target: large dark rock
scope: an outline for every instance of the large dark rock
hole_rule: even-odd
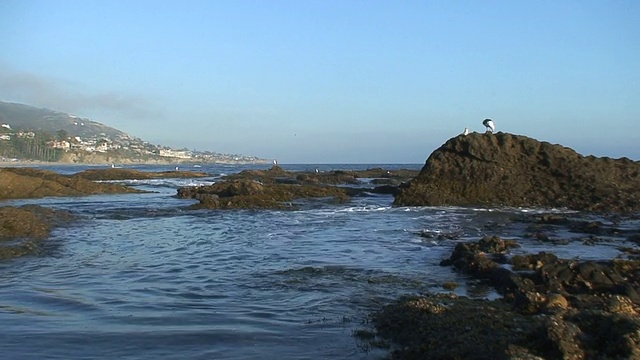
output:
[[[608,212],[640,212],[640,163],[626,158],[617,159],[583,156],[568,148],[522,136],[499,132],[495,134],[472,133],[466,136],[462,135],[452,138],[431,154],[418,176],[400,190],[395,200],[395,205],[408,206],[424,205],[433,206],[449,205],[466,206],[515,206],[538,207],[564,207],[577,210]]]

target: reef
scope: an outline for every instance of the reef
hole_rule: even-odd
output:
[[[368,193],[396,193],[398,185],[416,175],[418,171],[406,170],[390,171],[379,168],[360,171],[346,171],[340,170],[325,172],[314,171],[304,172],[293,172],[287,171],[279,166],[275,165],[267,170],[245,170],[238,173],[224,177],[220,182],[212,185],[192,187],[182,187],[177,190],[177,197],[197,199],[199,203],[190,207],[194,209],[298,209],[298,200],[309,199],[326,199],[334,203],[347,201],[353,196],[363,196]],[[364,177],[371,182],[363,182]]]
[[[494,300],[461,296],[448,292],[406,296],[384,307],[371,316],[376,331],[372,334],[362,330],[371,343],[391,347],[393,359],[640,359],[640,261],[638,254],[620,245],[621,256],[608,260],[562,259],[550,252],[522,253],[518,241],[494,236],[485,236],[477,241],[456,242],[450,256],[442,260],[441,266],[447,266],[464,275],[471,281],[480,281],[495,288],[502,297]],[[519,219],[527,224],[525,237],[543,233],[549,238],[555,233],[568,231],[577,235],[573,241],[581,241],[587,247],[591,241],[604,241],[605,236],[615,243],[637,243],[640,238],[640,229],[617,229],[614,222],[608,224],[548,213]],[[456,287],[443,284],[444,290]]]
[[[144,179],[171,178],[187,178],[206,177],[211,175],[204,172],[186,171],[179,171],[181,170],[159,172],[143,171],[133,169],[115,168],[109,168],[105,169],[90,169],[75,174],[71,177],[96,181],[115,180],[128,180],[135,179],[139,180]]]

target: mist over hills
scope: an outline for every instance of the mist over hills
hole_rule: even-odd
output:
[[[264,163],[268,161],[252,156],[236,154],[224,154],[208,151],[190,151],[185,148],[178,150],[165,146],[153,144],[114,128],[92,120],[68,113],[16,103],[0,101],[0,157],[5,158],[79,163],[148,162],[168,162],[172,163],[183,162],[244,163]]]
[[[124,132],[92,120],[71,114],[44,108],[39,108],[23,104],[0,101],[0,123],[10,125],[13,130],[21,130],[41,131],[56,135],[57,131],[64,130],[71,136],[90,137],[104,136],[110,138],[130,138],[130,136]]]

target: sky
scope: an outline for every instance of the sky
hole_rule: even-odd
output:
[[[228,0],[190,1],[0,0],[0,100],[59,110],[95,120],[155,144],[194,150],[257,156],[286,163],[424,163],[431,152],[466,128],[483,133],[482,119],[492,118],[498,130],[570,147],[583,155],[640,158],[640,2],[631,0],[573,1],[484,1]]]

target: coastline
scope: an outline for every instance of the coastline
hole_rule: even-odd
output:
[[[621,227],[615,221],[604,218],[596,221],[587,212],[584,218],[579,215],[549,215],[533,214],[508,220],[525,226],[519,236],[523,242],[536,241],[551,248],[548,253],[518,252],[514,257],[510,250],[520,247],[515,241],[494,236],[462,242],[459,233],[424,232],[417,235],[429,242],[445,243],[449,240],[458,241],[450,257],[439,264],[468,277],[470,282],[478,281],[493,287],[502,297],[495,300],[470,298],[454,295],[457,283],[442,283],[443,289],[452,289],[448,294],[405,297],[384,306],[370,315],[372,322],[354,331],[354,336],[371,348],[390,350],[392,358],[499,358],[512,359],[535,358],[584,358],[584,354],[615,355],[609,358],[635,358],[639,343],[633,332],[640,328],[637,316],[640,312],[638,296],[638,261],[630,251],[629,260],[607,259],[598,262],[576,259],[563,259],[553,254],[560,240],[575,242],[574,246],[592,246],[599,242],[630,246],[638,240],[638,230]],[[66,224],[55,219],[68,217],[66,213],[53,213],[37,225],[35,237],[17,246],[6,247],[0,257],[10,258],[38,254],[45,244],[38,236],[47,237],[49,228]],[[299,181],[330,175],[312,172],[298,179],[299,173],[289,173],[278,167],[265,171],[248,171],[228,178],[244,177],[248,184],[256,184],[251,179],[258,178],[264,183],[282,181],[284,175]],[[7,221],[24,216],[20,224],[36,223],[30,219],[48,210],[40,208],[19,208],[1,218]],[[481,226],[486,234],[495,234],[509,223],[487,222]],[[598,330],[616,322],[624,322],[628,327],[614,329],[606,338]],[[11,162],[17,166],[37,166],[43,162]],[[43,163],[47,165],[93,165],[97,167],[101,164]],[[332,175],[350,176],[350,172],[338,171]],[[599,339],[603,341],[580,342],[582,338]],[[478,350],[477,343],[488,344],[485,348]],[[14,182],[15,186],[25,184],[24,180]],[[390,176],[380,168],[381,176]],[[451,339],[461,339],[460,343],[452,343]],[[574,234],[565,239],[567,233]]]

